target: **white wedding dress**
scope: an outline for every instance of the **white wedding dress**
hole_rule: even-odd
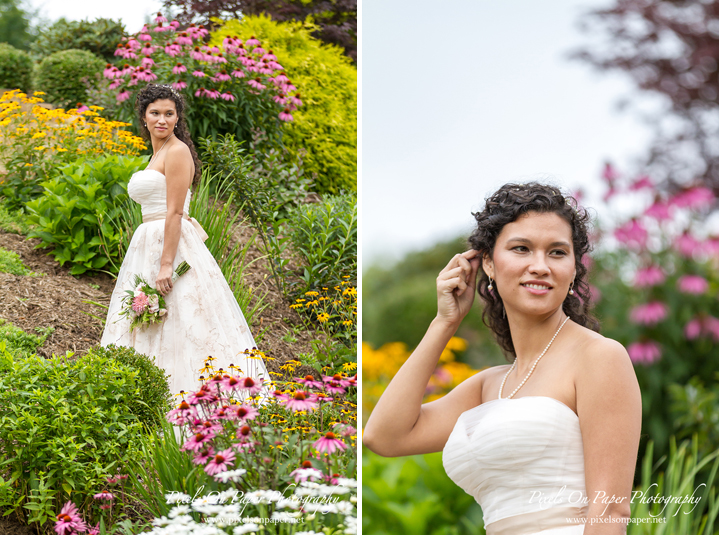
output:
[[[579,535],[583,533],[588,504],[586,497],[583,446],[578,416],[567,406],[554,398],[537,396],[527,396],[513,399],[498,399],[486,402],[461,414],[443,450],[443,463],[448,476],[459,486],[474,497],[482,508],[487,535]]]
[[[174,393],[196,391],[200,386],[200,370],[208,356],[214,357],[213,366],[228,371],[230,363],[239,367],[245,375],[270,381],[263,361],[258,358],[249,358],[241,352],[255,347],[255,342],[241,310],[217,263],[191,222],[184,217],[181,222],[181,234],[173,266],[173,270],[184,260],[192,267],[173,284],[173,289],[165,296],[167,315],[161,323],[138,327],[130,334],[130,319],[119,316],[125,291],[131,289],[134,275],[139,273],[153,288],[160,268],[160,261],[163,249],[165,219],[162,215],[160,219],[141,224],[135,231],[118,275],[116,286],[112,294],[101,345],[106,346],[110,344],[132,347],[138,352],[155,358],[155,363],[169,374],[170,391]],[[146,169],[133,174],[128,185],[128,195],[141,205],[144,220],[167,212],[165,176],[157,170]],[[183,210],[188,213],[191,194],[188,190]]]

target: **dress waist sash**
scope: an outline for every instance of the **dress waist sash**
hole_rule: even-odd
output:
[[[485,526],[487,535],[527,535],[534,534],[542,530],[562,528],[571,526],[582,525],[587,513],[587,507],[553,507],[541,511],[516,515],[499,520]]]
[[[191,223],[196,230],[198,234],[203,241],[207,240],[208,236],[197,220],[195,218],[191,218],[187,212],[183,212],[183,217]],[[166,219],[167,215],[167,211],[163,212],[158,212],[144,216],[143,217],[143,223],[145,223],[162,220]]]

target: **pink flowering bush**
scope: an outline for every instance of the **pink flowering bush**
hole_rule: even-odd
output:
[[[719,368],[719,236],[714,228],[706,224],[707,218],[719,205],[712,191],[702,186],[688,186],[672,194],[654,187],[651,177],[644,175],[628,180],[611,164],[607,164],[601,175],[608,188],[604,198],[610,206],[619,197],[632,199],[632,205],[643,207],[610,229],[601,229],[596,237],[599,244],[610,246],[594,252],[591,282],[599,291],[595,310],[601,321],[603,334],[624,344],[634,364],[643,395],[643,429],[661,448],[668,443],[669,436],[686,423],[675,423],[670,413],[671,401],[669,384],[685,385],[693,376],[705,381],[714,379],[713,373]]]
[[[238,140],[250,141],[252,129],[262,129],[273,141],[279,137],[283,122],[293,121],[292,112],[302,105],[298,92],[274,54],[253,37],[244,41],[235,36],[227,35],[222,42],[222,48],[204,44],[208,31],[202,26],[191,25],[183,30],[177,21],[168,22],[159,12],[153,23],[144,26],[140,32],[123,39],[117,46],[115,53],[119,63],[106,65],[102,75],[111,81],[109,88],[116,92],[120,113],[128,120],[134,120],[134,103],[136,92],[148,83],[167,84],[182,94],[188,104],[187,114],[188,124],[195,139],[230,133],[234,134]]]

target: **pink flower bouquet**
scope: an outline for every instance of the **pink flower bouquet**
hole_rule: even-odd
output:
[[[134,290],[126,290],[126,295],[123,299],[123,305],[119,315],[123,317],[131,318],[130,333],[136,328],[149,324],[161,322],[167,313],[165,301],[159,291],[152,287],[139,275],[135,275],[133,282]],[[173,283],[182,275],[188,271],[192,266],[183,261],[174,272],[172,276]]]

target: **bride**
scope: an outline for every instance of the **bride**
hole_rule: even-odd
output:
[[[214,357],[213,367],[230,372],[230,364],[238,367],[245,375],[270,380],[261,358],[242,353],[256,345],[240,308],[217,263],[203,242],[208,237],[197,222],[188,215],[191,193],[188,188],[200,177],[200,163],[185,120],[185,104],[181,95],[169,86],[149,84],[138,93],[136,104],[143,136],[151,141],[154,153],[146,169],[135,173],[128,184],[128,194],[135,201],[141,204],[143,223],[136,229],[122,264],[112,296],[101,342],[102,346],[113,344],[132,347],[140,353],[154,357],[156,364],[170,375],[170,389],[173,394],[197,390],[200,386],[199,377],[206,358]],[[164,321],[130,330],[130,319],[119,315],[126,290],[132,289],[132,280],[138,273],[164,296],[167,311]],[[172,274],[182,261],[186,261],[192,268],[173,283]]]
[[[598,323],[588,311],[590,297],[583,257],[589,250],[586,211],[574,209],[557,188],[534,183],[522,185],[507,184],[487,199],[484,211],[474,214],[478,225],[470,238],[471,250],[454,256],[437,278],[438,311],[423,339],[387,387],[366,424],[362,440],[369,449],[382,456],[401,456],[443,451],[443,464],[450,478],[478,501],[482,508],[487,535],[592,535],[625,533],[630,516],[630,497],[641,428],[641,396],[633,368],[624,346],[597,333]],[[488,368],[467,379],[439,401],[420,403],[442,351],[473,304],[475,288],[484,303],[483,318],[512,364]]]

